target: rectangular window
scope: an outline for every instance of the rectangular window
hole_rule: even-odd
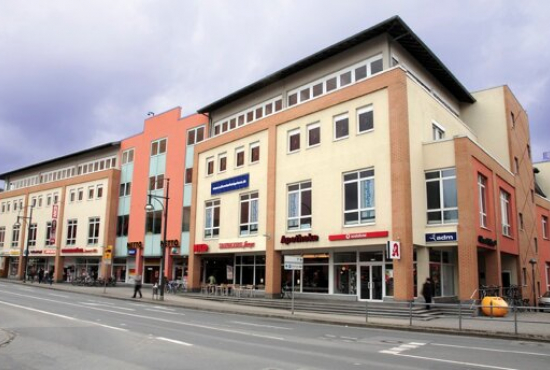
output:
[[[95,189],[95,187],[94,186],[90,186],[88,189],[88,200],[90,200],[94,199]]]
[[[82,201],[84,197],[84,190],[83,188],[79,188],[78,191],[78,201]]]
[[[187,135],[187,145],[193,145],[202,142],[204,139],[204,130],[205,130],[204,126],[201,126],[188,130]]]
[[[191,208],[192,207],[187,206],[183,208],[182,227],[182,231],[185,232],[189,232],[190,230],[191,209]]]
[[[56,192],[56,194],[54,194],[53,199],[53,204],[57,204],[59,200],[59,196]]]
[[[151,156],[154,156],[162,154],[166,152],[167,139],[159,139],[161,140],[153,141],[151,144]]]
[[[487,179],[484,175],[478,174],[478,182],[479,202],[480,222],[480,226],[487,229]]]
[[[88,245],[93,245],[98,244],[99,240],[100,218],[98,217],[90,217],[89,220],[88,239],[87,241]]]
[[[69,201],[72,203],[73,202],[76,200],[76,190],[71,190],[70,193]]]
[[[193,168],[188,168],[186,169],[185,170],[185,184],[190,184],[192,183],[193,173]]]
[[[375,198],[374,169],[366,169],[343,174],[344,196],[344,223],[346,226],[355,225],[375,223]]]
[[[510,194],[505,191],[501,189],[500,193],[501,215],[502,231],[503,235],[510,237],[511,235],[511,226],[510,222],[511,218],[510,207]]]
[[[131,194],[131,182],[127,182],[129,183],[121,183],[120,185],[119,196],[121,197],[130,196]]]
[[[207,175],[212,175],[214,172],[214,157],[210,157],[206,159]]]
[[[445,130],[442,126],[435,122],[432,122],[432,138],[434,141],[443,140],[445,137]]]
[[[287,229],[290,230],[311,229],[312,225],[312,185],[310,180],[305,182],[297,183],[288,185],[288,201],[287,208],[288,206],[287,221]]]
[[[300,129],[295,129],[288,132],[288,153],[292,153],[298,151],[300,148]]]
[[[521,213],[518,214],[519,221],[519,225],[521,230],[525,229],[524,228],[524,223],[523,214]]]
[[[341,115],[334,117],[333,122],[334,120],[334,139],[337,140],[343,139],[348,137],[349,135],[349,119],[347,114],[343,114],[345,115]]]
[[[297,93],[293,93],[288,96],[288,105],[289,107],[297,104],[298,102],[298,95]]]
[[[1,228],[0,226],[0,248],[2,248],[4,247],[5,239],[5,235],[6,229],[3,225]]]
[[[14,225],[12,231],[12,235],[11,246],[12,248],[17,247],[18,247],[19,243],[20,229],[20,225]]]
[[[542,216],[542,235],[544,239],[548,239],[549,238],[548,221],[548,217],[546,216]]]
[[[258,230],[258,214],[259,210],[258,199],[258,192],[242,195],[240,197],[240,236],[248,235],[257,234]]]
[[[28,241],[28,245],[31,246],[36,246],[37,230],[37,224],[35,223],[31,224],[30,225],[29,230]]]
[[[308,147],[310,147],[315,146],[320,144],[321,137],[320,136],[321,133],[320,128],[320,124],[318,123],[314,123],[316,124],[311,124],[307,126],[307,138],[308,144],[307,142]]]
[[[116,233],[117,237],[124,237],[128,236],[129,219],[129,215],[119,215],[117,219],[117,229]]]
[[[67,221],[67,232],[66,245],[75,245],[76,243],[77,229],[77,221],[76,219],[72,219]]]
[[[46,229],[45,238],[44,242],[45,246],[49,246],[53,244],[50,242],[51,238],[55,237],[56,236],[51,234],[55,232],[56,231],[52,230],[52,223],[53,222],[50,221],[46,222]]]
[[[254,143],[250,144],[250,163],[255,163],[259,161],[260,159],[260,149],[259,142]]]
[[[324,93],[323,88],[323,84],[322,82],[317,84],[312,87],[313,95],[313,97],[316,97],[321,95]]]
[[[245,155],[245,151],[244,147],[240,147],[235,150],[235,159],[236,167],[240,167],[244,165]]]
[[[122,164],[132,163],[134,159],[134,149],[130,149],[125,151],[124,151],[122,155]]]
[[[46,198],[46,206],[50,206],[52,202],[52,198],[51,194],[48,194]]]
[[[156,190],[163,189],[164,185],[164,174],[159,174],[161,175],[151,176],[149,179],[149,190],[151,191]]]
[[[225,172],[227,168],[227,157],[226,153],[223,153],[218,156],[218,164],[219,172]]]
[[[373,130],[374,126],[373,115],[373,107],[369,106],[361,109],[357,111],[357,133],[361,133]]]
[[[383,69],[383,63],[382,58],[375,60],[370,63],[370,75],[375,74],[382,71]]]
[[[455,169],[447,169],[428,172],[425,172],[427,197],[427,220],[428,224],[437,224],[458,223],[458,208],[457,201],[456,178]]]
[[[162,212],[161,210],[158,210],[154,211],[146,212],[146,225],[145,229],[146,233],[160,234],[161,233],[162,221]]]
[[[205,205],[206,206],[205,211],[205,233],[204,235],[205,239],[210,239],[215,238],[219,236],[220,226],[220,200],[213,200],[211,201],[207,201]]]

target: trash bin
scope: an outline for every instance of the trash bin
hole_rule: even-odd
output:
[[[152,289],[152,298],[153,300],[157,299],[158,301],[159,297],[159,288],[157,284],[155,284]]]
[[[503,317],[507,315],[508,311],[508,306],[507,302],[500,297],[492,296],[483,297],[481,311],[487,316],[499,317]]]

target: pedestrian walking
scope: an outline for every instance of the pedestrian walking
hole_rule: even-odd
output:
[[[136,298],[137,296],[138,291],[139,293],[140,298],[142,298],[141,285],[142,287],[142,278],[140,274],[134,276],[134,293],[132,298]]]
[[[38,274],[38,280],[39,284],[41,284],[44,278],[44,272],[43,268],[40,268]]]
[[[51,286],[53,284],[54,276],[54,269],[51,269],[49,272],[48,277],[48,281]]]
[[[422,294],[425,300],[426,304],[426,309],[430,311],[430,307],[434,293],[434,289],[431,278],[429,277],[428,277],[423,285],[422,292]]]

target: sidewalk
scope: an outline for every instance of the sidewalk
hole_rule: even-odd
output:
[[[295,311],[294,315],[288,310],[258,307],[228,302],[211,301],[184,294],[177,295],[167,294],[164,301],[153,300],[151,287],[143,286],[143,298],[138,301],[158,305],[164,305],[206,311],[249,315],[330,324],[415,331],[461,335],[469,335],[507,339],[533,340],[550,342],[550,312],[523,312],[517,314],[517,336],[515,332],[514,313],[510,312],[506,318],[471,317],[463,316],[461,325],[463,330],[459,331],[459,317],[447,316],[428,321],[414,319],[411,324],[409,317],[404,318],[396,317],[369,317],[367,322],[365,316],[306,312]],[[132,297],[134,287],[127,285],[106,288],[106,294],[103,287],[91,287],[75,286],[68,284],[57,284],[51,285],[26,283],[32,286],[59,291],[68,291],[93,296],[107,297],[115,299],[136,301]],[[2,283],[24,284],[19,281],[0,279]]]

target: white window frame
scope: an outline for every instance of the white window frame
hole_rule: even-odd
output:
[[[206,158],[206,168],[205,170],[206,176],[211,176],[214,174],[215,170],[215,160],[213,156],[211,157]],[[210,173],[210,164],[212,164],[211,169],[212,167],[212,171]]]
[[[205,218],[204,239],[215,239],[219,238],[220,229],[221,213],[221,203],[219,199],[213,199],[205,202]],[[218,221],[218,225],[215,225],[215,218],[216,208],[219,214]]]
[[[478,189],[479,203],[480,225],[483,228],[487,228],[488,226],[487,198],[487,178],[482,174],[478,172]]]
[[[426,192],[426,216],[427,224],[430,225],[457,224],[458,222],[458,195],[455,193],[457,206],[455,207],[445,207],[445,190],[444,183],[445,185],[445,180],[454,179],[455,187],[456,190],[456,168],[447,168],[445,169],[426,171],[425,174],[439,172],[439,178],[429,179],[425,179],[426,187],[427,189],[427,183],[432,182],[439,182],[439,192],[440,206],[439,208],[429,209],[427,204],[428,200],[428,196]],[[434,212],[440,212],[441,216],[441,222],[437,223],[431,222],[430,224],[428,214]],[[453,220],[445,221],[445,212],[451,212],[456,210],[457,216],[457,220]],[[444,172],[453,170],[454,175],[444,175]]]
[[[19,241],[21,228],[20,225],[14,225],[12,229],[12,234],[11,247],[14,248],[18,247],[19,245]]]
[[[242,146],[235,149],[235,168],[240,168],[244,166],[245,164],[246,155],[244,146]],[[238,158],[239,154],[243,154],[242,155],[243,160],[242,161],[243,163],[239,165],[238,162]]]
[[[36,246],[37,241],[37,237],[38,227],[37,223],[33,223],[29,225],[28,236],[28,243],[27,241],[28,246]]]
[[[0,226],[0,248],[3,248],[5,244],[6,227],[4,226]]]
[[[82,188],[78,188],[77,193],[78,193],[77,198],[78,202],[80,202],[84,200],[84,188],[80,187]]]
[[[240,195],[239,213],[239,235],[242,236],[255,235],[258,233],[259,225],[259,193],[256,191],[249,193]],[[242,212],[243,206],[247,207],[247,212],[248,216],[247,220],[243,223],[242,216]]]
[[[205,140],[205,134],[206,130],[204,125],[201,125],[187,130],[186,141],[187,145],[195,145]],[[197,140],[197,135],[200,130],[202,130],[202,140]],[[189,136],[192,131],[194,135],[194,138],[190,144],[189,140],[190,138]]]
[[[301,138],[300,136],[301,132],[300,128],[295,128],[297,129],[289,130],[287,133],[287,154],[295,153],[300,151],[301,145]],[[291,141],[293,137],[298,136],[298,148],[293,150],[291,148]]]
[[[95,197],[95,186],[88,186],[88,193],[87,200],[93,200]]]
[[[356,120],[357,120],[356,124],[357,134],[362,134],[374,131],[374,111],[372,103],[371,105],[358,109],[356,115]],[[373,117],[372,119],[373,125],[373,127],[369,129],[363,130],[361,130],[360,125],[360,116],[363,114],[368,113],[371,112]]]
[[[373,167],[344,173],[342,177],[343,189],[342,193],[343,197],[342,205],[343,211],[343,223],[344,227],[353,227],[365,225],[372,225],[376,223],[376,194],[375,171]],[[357,208],[351,209],[346,209],[346,184],[350,184],[352,183],[357,183],[357,193],[355,194],[357,197]],[[371,186],[373,190],[372,202],[371,206],[362,205],[362,195],[363,185],[369,182],[371,182]],[[346,218],[346,214],[351,214],[356,212],[357,216],[357,221],[347,223]],[[372,219],[365,218],[364,222],[361,216],[365,212],[373,212],[374,216]],[[346,180],[346,176],[352,175],[356,174],[356,178]]]
[[[313,202],[312,181],[310,180],[294,183],[287,185],[287,206],[286,231],[312,230],[313,212]],[[302,214],[302,198],[306,192],[310,192],[311,206],[308,214]],[[290,203],[295,203],[295,210],[294,214],[290,214],[293,209]],[[291,224],[297,224],[296,226],[291,226]],[[294,202],[290,200],[294,198]],[[309,218],[309,224],[307,221]]]
[[[75,202],[77,198],[77,194],[76,189],[72,189],[70,190],[69,199],[69,203],[71,203]]]
[[[510,201],[511,195],[503,189],[500,189],[500,197],[501,215],[502,233],[504,236],[511,237],[511,216]]]
[[[78,226],[78,220],[76,219],[71,219],[67,220],[67,228],[66,245],[75,245],[76,243],[77,232]]]
[[[164,154],[166,153],[168,149],[167,146],[168,145],[167,138],[160,138],[162,139],[158,139],[151,142],[150,149],[150,157],[153,157]],[[165,150],[161,152],[160,150],[161,146],[161,144],[164,140],[165,143],[164,144]],[[153,154],[153,146],[156,142],[157,146],[157,152]]]
[[[122,161],[121,159],[122,165],[123,165],[131,163],[134,161],[134,150],[133,148],[127,150],[122,153]]]
[[[444,127],[435,121],[432,121],[432,140],[435,141],[440,141],[445,139],[445,135],[446,131]]]
[[[99,243],[100,223],[100,217],[91,217],[89,218],[88,227],[88,233],[87,244],[90,245],[96,245]]]
[[[344,113],[333,117],[333,140],[336,141],[344,140],[350,137],[350,129],[349,125],[350,125],[349,115],[348,113]],[[347,135],[339,137],[337,137],[337,123],[344,120],[344,119],[347,120]]]
[[[548,221],[548,217],[546,216],[542,216],[542,221],[541,219],[542,225],[542,235],[543,239],[549,239]]]
[[[47,246],[51,246],[50,239],[52,236],[52,223],[51,221],[47,221],[46,224],[45,241],[44,245]]]
[[[316,147],[321,145],[321,126],[319,122],[315,122],[317,123],[314,123],[307,125],[307,134],[306,138],[307,144],[307,148],[311,148]],[[318,129],[319,131],[319,142],[314,144],[311,144],[310,139],[310,131],[315,130],[313,129]]]
[[[253,142],[255,143],[251,143],[249,147],[249,155],[250,155],[249,159],[250,159],[249,163],[252,164],[259,163],[261,156],[261,152],[260,143],[258,142]],[[256,148],[258,148],[259,154],[258,159],[256,160],[253,159],[253,150]]]
[[[227,158],[227,154],[228,153],[224,152],[218,155],[218,173],[222,173],[226,172],[228,167]],[[225,167],[222,171],[222,160],[225,160]]]

